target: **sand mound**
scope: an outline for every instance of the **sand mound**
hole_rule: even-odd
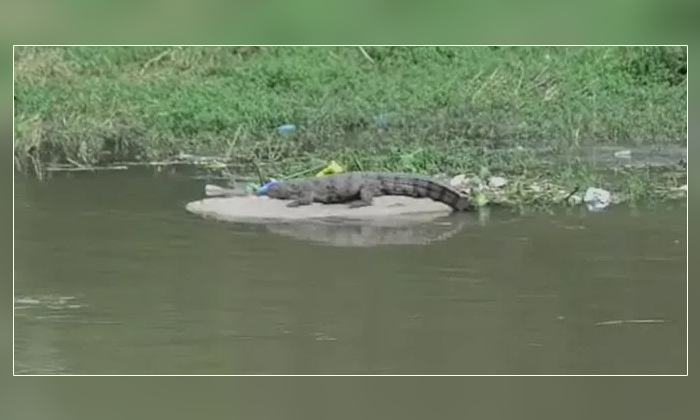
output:
[[[405,222],[413,219],[424,221],[450,214],[451,210],[447,205],[427,199],[418,199],[410,197],[396,196],[381,196],[374,199],[373,205],[359,208],[349,208],[347,204],[335,204],[331,205],[316,203],[310,205],[293,208],[286,207],[288,201],[255,196],[245,197],[221,197],[207,198],[191,202],[186,205],[186,211],[205,217],[226,221],[256,223],[271,221],[307,221],[315,219],[343,219],[380,222],[382,224],[390,222]]]

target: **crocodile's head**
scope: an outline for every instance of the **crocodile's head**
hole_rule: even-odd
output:
[[[267,185],[264,190],[261,194],[266,195],[273,198],[282,199],[289,199],[294,197],[297,191],[297,190],[292,183],[286,183],[274,182]]]

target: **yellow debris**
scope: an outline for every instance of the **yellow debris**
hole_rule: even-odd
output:
[[[344,168],[335,161],[333,159],[326,167],[316,174],[316,177],[344,172]]]

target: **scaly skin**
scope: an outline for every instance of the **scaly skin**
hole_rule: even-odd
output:
[[[397,173],[369,172],[349,172],[318,177],[284,181],[280,181],[270,187],[265,194],[271,198],[293,200],[286,206],[293,207],[309,205],[313,202],[328,204],[339,203],[350,203],[350,207],[354,208],[372,205],[373,197],[383,195],[399,195],[420,198],[428,198],[448,205],[455,211],[468,211],[474,208],[467,197],[461,196],[458,191],[429,177],[420,175]]]

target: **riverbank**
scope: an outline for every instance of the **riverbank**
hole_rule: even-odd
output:
[[[281,178],[336,160],[348,170],[386,170],[408,172],[504,176],[513,185],[552,184],[557,191],[590,186],[613,189],[632,199],[662,198],[684,180],[684,168],[672,166],[663,169],[611,167],[601,171],[593,162],[578,158],[578,151],[603,146],[686,147],[687,105],[684,50],[672,47],[632,48],[604,47],[451,47],[321,47],[22,47],[15,50],[15,169],[39,173],[54,164],[69,164],[76,167],[102,166],[122,162],[172,161],[179,156],[214,156],[207,164],[208,171]],[[509,194],[523,202],[543,199],[528,188],[518,188]]]

